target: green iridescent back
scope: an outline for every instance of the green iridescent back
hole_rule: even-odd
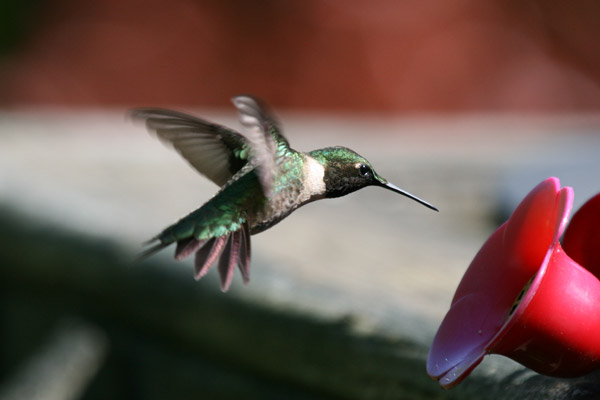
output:
[[[275,153],[277,169],[274,175],[272,198],[269,203],[263,192],[252,161],[243,165],[221,189],[217,194],[203,205],[163,231],[157,237],[163,242],[172,242],[191,237],[201,240],[225,235],[239,230],[244,222],[249,222],[252,232],[261,231],[272,225],[272,220],[277,217],[273,205],[289,194],[290,186],[301,185],[303,176],[302,164],[305,156],[289,148],[287,140],[280,134],[276,126],[272,124],[269,130],[277,149]],[[235,157],[241,160],[249,159],[249,146],[245,144],[234,149]],[[256,229],[252,229],[254,225],[261,225]]]

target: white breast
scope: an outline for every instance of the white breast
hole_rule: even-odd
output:
[[[304,174],[305,178],[303,188],[301,195],[302,202],[310,200],[315,200],[324,197],[326,190],[324,179],[325,167],[308,155],[304,167]]]

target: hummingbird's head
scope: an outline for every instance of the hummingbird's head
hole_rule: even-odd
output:
[[[403,195],[412,199],[436,211],[439,211],[434,206],[394,185],[390,183],[384,178],[377,174],[369,161],[352,150],[344,147],[335,146],[313,151],[308,154],[324,166],[324,171],[323,180],[325,184],[325,197],[330,198],[343,196],[365,187],[370,186],[379,186]]]

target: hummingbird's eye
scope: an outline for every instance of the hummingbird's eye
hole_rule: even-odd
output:
[[[369,175],[370,169],[366,164],[360,164],[359,169],[360,174],[365,177],[366,177]]]

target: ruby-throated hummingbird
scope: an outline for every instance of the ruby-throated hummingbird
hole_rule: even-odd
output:
[[[250,235],[264,231],[279,222],[300,206],[319,199],[340,197],[367,186],[379,186],[401,194],[437,211],[434,206],[392,184],[377,174],[368,160],[346,147],[329,147],[305,153],[290,148],[276,121],[261,101],[249,96],[237,96],[232,99],[244,128],[243,133],[177,111],[149,108],[136,109],[131,112],[134,119],[144,120],[148,129],[170,144],[196,169],[219,186],[220,190],[202,206],[168,227],[148,242],[156,244],[142,253],[142,258],[176,242],[175,259],[181,260],[195,253],[195,278],[199,279],[207,273],[213,263],[221,256],[218,267],[223,292],[229,288],[235,267],[239,266],[245,284],[249,282],[250,250]]]

